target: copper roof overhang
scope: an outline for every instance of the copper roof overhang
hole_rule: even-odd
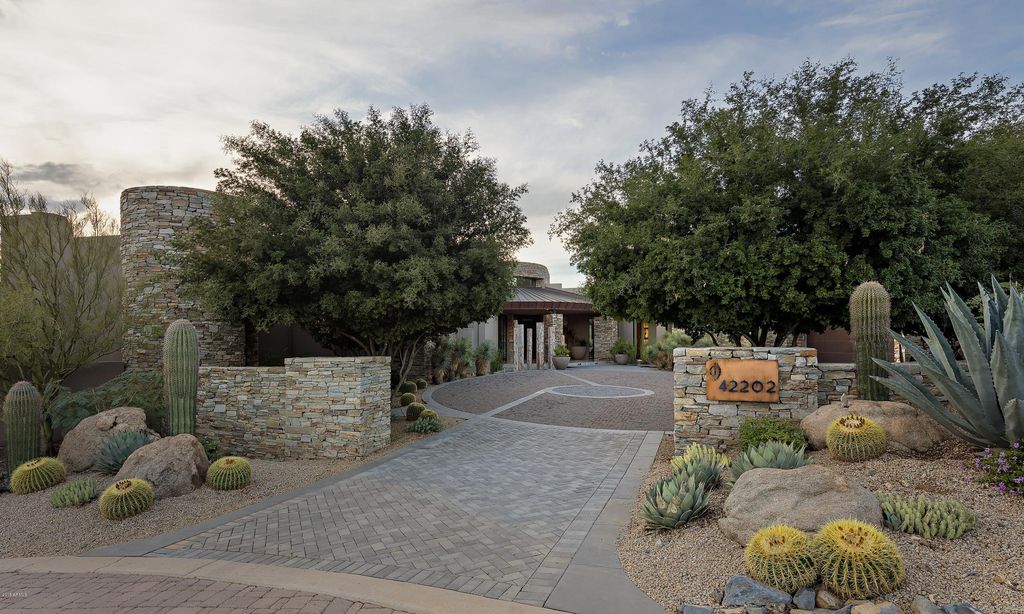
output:
[[[594,308],[592,304],[587,302],[530,301],[509,301],[503,305],[502,312],[506,314],[540,314],[555,313],[572,314],[601,315]]]

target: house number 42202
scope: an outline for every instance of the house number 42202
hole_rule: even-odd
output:
[[[778,364],[776,360],[745,359],[711,359],[706,364],[706,384],[707,398],[711,400],[761,402],[767,403],[778,402],[780,389],[779,370]]]

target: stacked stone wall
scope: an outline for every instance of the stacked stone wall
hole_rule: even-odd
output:
[[[611,361],[613,358],[611,354],[611,349],[618,337],[618,322],[610,317],[604,316],[600,316],[593,319],[594,341],[594,360]]]
[[[859,398],[859,392],[857,371],[855,363],[820,363],[819,367],[822,373],[818,383],[818,394],[819,406],[840,401],[843,394],[847,394],[850,399]],[[941,392],[924,379],[919,365],[912,362],[902,365],[915,376],[917,380],[923,382],[934,395],[941,397]],[[897,400],[894,394],[892,400]]]
[[[121,252],[122,268],[126,284],[124,298],[125,333],[123,337],[122,354],[127,368],[159,368],[161,361],[162,334],[169,323],[180,318],[188,318],[198,331],[201,364],[211,366],[240,366],[245,364],[245,337],[243,328],[219,321],[194,301],[179,294],[176,268],[168,260],[173,253],[171,241],[175,235],[187,229],[190,219],[211,214],[213,192],[193,188],[162,186],[128,188],[122,192],[120,204],[121,222]]]
[[[285,367],[201,367],[197,408],[197,435],[214,438],[226,453],[272,459],[361,457],[388,444],[390,440],[390,360],[385,357],[309,357],[285,359]]]
[[[674,435],[676,451],[681,452],[689,442],[695,441],[715,446],[737,440],[739,424],[746,418],[769,416],[786,419],[802,419],[818,408],[818,381],[820,376],[815,349],[803,347],[755,347],[751,348],[729,347],[691,348],[674,349]],[[779,374],[779,401],[774,403],[711,400],[707,398],[706,364],[709,359],[774,360],[778,362]]]

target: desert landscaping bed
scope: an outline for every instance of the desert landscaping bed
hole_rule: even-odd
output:
[[[0,494],[0,513],[4,528],[0,535],[0,557],[74,555],[93,549],[157,535],[189,526],[231,511],[315,482],[374,460],[434,434],[406,433],[405,428],[410,423],[400,420],[391,424],[391,445],[360,459],[326,459],[281,461],[252,459],[253,480],[251,485],[241,490],[220,491],[204,486],[182,496],[158,499],[149,511],[121,521],[110,521],[101,517],[95,500],[85,506],[59,509],[53,508],[48,499],[54,488],[23,495]],[[115,477],[91,472],[68,475],[68,481],[89,477],[96,478],[99,491],[115,481]],[[458,419],[441,417],[446,428],[459,423]]]
[[[827,451],[812,452],[814,463],[837,470],[873,491],[882,489],[909,495],[923,493],[956,498],[977,513],[977,526],[959,539],[929,539],[885,529],[884,533],[895,541],[904,555],[907,571],[903,585],[885,597],[907,612],[915,595],[929,596],[934,603],[970,602],[988,614],[1018,614],[1024,605],[1024,504],[1019,497],[1007,496],[966,480],[967,474],[962,464],[972,458],[969,448],[960,443],[946,442],[941,449],[921,457],[890,454],[862,463],[843,463],[831,460]],[[710,513],[673,531],[647,532],[642,522],[633,515],[617,543],[621,565],[633,583],[670,612],[678,612],[681,602],[716,607],[728,577],[745,573],[742,548],[719,530],[717,522],[729,490],[725,487],[712,492]],[[651,483],[671,473],[672,437],[666,437],[637,497],[638,506]]]

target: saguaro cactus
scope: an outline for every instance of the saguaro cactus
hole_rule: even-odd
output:
[[[41,395],[33,385],[25,380],[14,384],[8,392],[4,401],[3,414],[6,430],[6,451],[8,472],[11,473],[22,464],[41,456],[41,444],[40,439],[43,403]]]
[[[855,345],[855,356],[860,397],[866,400],[883,401],[889,399],[888,390],[871,376],[885,376],[885,371],[873,361],[874,357],[886,361],[892,361],[892,340],[888,333],[891,306],[890,295],[880,283],[873,281],[861,283],[852,293],[849,304],[851,332]]]
[[[198,337],[194,327],[188,320],[182,319],[170,324],[164,336],[163,360],[165,395],[168,405],[169,435],[194,434],[194,421],[198,381],[198,366],[199,362]]]

